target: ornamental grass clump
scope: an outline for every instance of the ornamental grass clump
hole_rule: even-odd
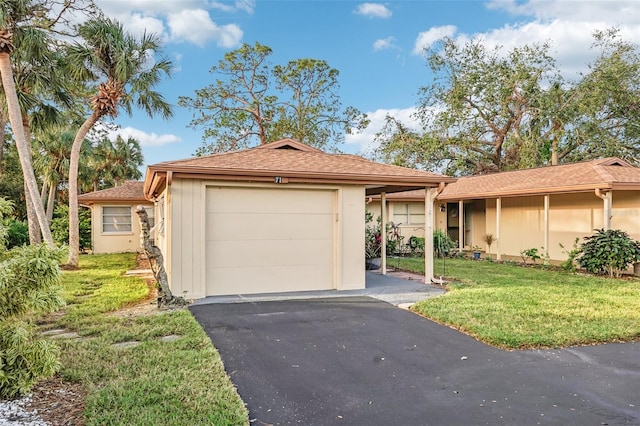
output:
[[[5,248],[5,240],[0,238],[0,324],[0,398],[11,398],[28,392],[39,379],[53,375],[59,367],[58,355],[59,351],[55,344],[38,336],[31,319],[33,314],[53,312],[65,304],[61,296],[59,264],[64,252],[60,249],[50,248],[45,244],[34,246],[25,246],[8,251]],[[10,206],[5,200],[0,198],[0,217],[10,211]],[[7,235],[1,229],[0,237]]]
[[[584,238],[585,240],[580,249],[580,253],[577,258],[577,262],[581,267],[594,274],[607,274],[612,277],[619,277],[632,264],[640,261],[640,242],[631,239],[626,232],[619,230],[612,230],[596,229],[594,235]]]

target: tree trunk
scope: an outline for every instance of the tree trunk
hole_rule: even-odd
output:
[[[29,237],[30,244],[34,245],[42,243],[41,234],[39,230],[39,226],[38,219],[35,212],[35,208],[33,198],[30,193],[27,185],[25,180],[24,185],[24,190],[26,207],[27,221]]]
[[[7,52],[0,52],[0,75],[6,98],[11,126],[14,135],[25,182],[30,194],[38,194],[38,190],[33,167],[30,161],[30,155],[24,133],[22,116],[12,72],[10,56]],[[55,246],[46,218],[44,209],[41,203],[34,203],[34,208],[38,223],[43,236],[46,243],[51,247]]]
[[[49,191],[47,203],[47,208],[46,213],[49,224],[52,222],[53,214],[54,213],[55,201],[57,193],[57,189],[58,183],[52,181],[49,187]]]
[[[6,124],[7,122],[5,117],[0,111],[0,174],[2,174],[3,168],[4,149],[5,145],[5,134]]]
[[[40,197],[40,193],[30,193],[26,183],[25,186],[25,192],[26,208],[30,241],[32,245],[42,243],[42,238],[38,223],[38,218],[35,211],[35,204],[38,203],[43,204]],[[31,135],[27,120],[25,118],[24,114],[21,114],[23,121],[23,130],[29,158],[29,163],[33,165]],[[49,224],[47,220],[47,228]]]
[[[177,307],[186,305],[187,303],[185,299],[181,297],[177,297],[173,295],[170,289],[166,272],[164,266],[164,260],[161,250],[156,246],[151,244],[149,232],[150,229],[146,210],[141,206],[137,206],[136,211],[139,217],[141,228],[140,243],[150,264],[155,279],[159,290],[158,301],[158,306],[160,309],[163,305]]]
[[[94,111],[85,121],[79,129],[74,139],[70,155],[69,174],[69,180],[68,184],[69,192],[69,251],[68,267],[77,268],[79,263],[79,232],[78,179],[79,157],[82,144],[87,134],[99,119],[100,117],[99,113]]]

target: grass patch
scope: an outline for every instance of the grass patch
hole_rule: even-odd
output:
[[[454,280],[447,287],[449,291],[446,295],[418,303],[412,309],[418,313],[436,321],[453,327],[485,342],[505,349],[544,348],[638,340],[640,336],[640,279],[616,279],[574,274],[550,270],[463,259],[446,259],[446,274],[441,260],[435,262],[435,276],[442,275]],[[399,268],[424,274],[424,259],[400,259]]]
[[[49,327],[66,328],[77,332],[84,338],[71,340],[57,340],[62,351],[60,376],[65,380],[82,383],[89,392],[86,403],[85,414],[87,425],[123,424],[132,425],[235,425],[248,424],[247,410],[226,373],[219,355],[198,323],[187,310],[161,311],[142,316],[115,316],[112,312],[148,298],[149,290],[143,279],[122,276],[125,270],[135,268],[135,255],[129,254],[82,256],[80,262],[80,270],[63,272],[64,295],[69,304],[65,309],[65,315],[59,317]],[[131,341],[139,342],[138,346],[120,349],[113,344]],[[178,334],[179,339],[169,342],[162,342],[161,337]]]

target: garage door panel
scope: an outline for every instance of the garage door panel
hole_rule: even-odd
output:
[[[299,240],[296,245],[289,241],[268,241],[264,240],[249,243],[241,241],[219,242],[212,241],[207,243],[208,262],[206,267],[229,267],[262,266],[321,265],[330,269],[332,265],[332,240]]]
[[[323,266],[316,266],[302,265],[300,266],[290,266],[286,268],[272,266],[268,267],[220,268],[207,270],[208,275],[219,284],[216,288],[222,292],[217,294],[247,294],[281,292],[321,290],[325,290],[327,281],[332,279],[330,270]],[[305,284],[301,288],[301,282]]]
[[[335,261],[334,257],[335,191],[327,190],[221,187],[207,188],[205,248],[206,258],[205,275],[208,295],[241,294],[329,289],[333,288]]]
[[[332,212],[333,196],[333,191],[322,191],[265,189],[243,188],[211,188],[210,194],[215,194],[207,197],[207,213],[220,213],[243,214],[248,212],[259,213],[280,213],[284,211],[291,213],[312,213],[323,212],[328,213]]]
[[[206,240],[222,240],[229,241],[234,240],[247,241],[260,240],[297,239],[303,236],[307,239],[320,239],[327,238],[326,229],[331,226],[333,214],[293,214],[289,213],[283,214],[235,214],[211,213],[207,215]],[[285,227],[281,226],[283,220],[288,225]],[[224,226],[216,226],[216,224],[224,224]]]

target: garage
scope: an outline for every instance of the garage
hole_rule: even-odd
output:
[[[374,162],[356,155],[327,153],[290,138],[247,149],[160,163],[148,167],[144,187],[145,198],[154,202],[156,222],[154,239],[163,256],[171,292],[191,300],[212,296],[255,294],[326,290],[345,291],[365,288],[365,213],[367,200],[374,195],[421,189],[431,196],[455,179],[433,173]],[[431,214],[432,204],[425,200],[425,215]],[[426,274],[432,277],[432,265],[425,265]]]
[[[245,294],[334,289],[334,249],[335,190],[281,189],[254,187],[217,186],[207,187],[206,194],[205,278],[207,295]]]

